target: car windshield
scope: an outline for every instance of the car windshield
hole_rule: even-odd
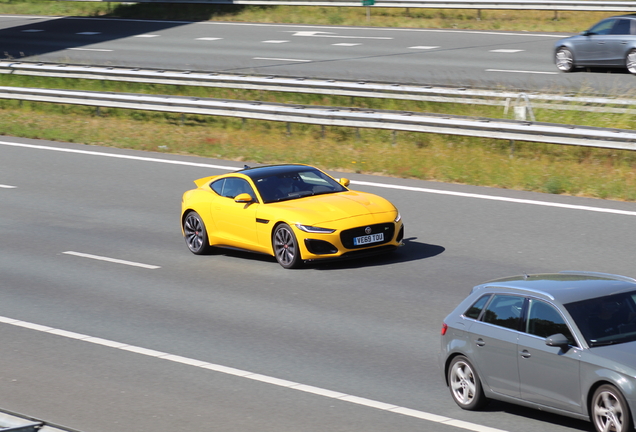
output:
[[[636,291],[623,293],[566,304],[565,307],[573,318],[590,347],[617,344],[636,340]]]
[[[269,203],[295,199],[314,195],[335,193],[346,191],[347,189],[330,177],[319,170],[309,168],[305,169],[301,168],[296,171],[280,173],[264,177],[254,179],[254,182],[259,191],[264,203]]]

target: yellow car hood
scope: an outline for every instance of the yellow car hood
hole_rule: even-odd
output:
[[[337,193],[311,196],[294,200],[269,204],[271,210],[277,210],[288,213],[290,222],[311,225],[323,224],[349,218],[397,211],[393,204],[387,200],[374,194],[352,191]]]

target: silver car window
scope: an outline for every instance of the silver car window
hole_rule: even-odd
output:
[[[552,305],[537,299],[530,299],[529,306],[528,317],[526,323],[526,333],[544,338],[557,334],[562,334],[567,338],[571,345],[576,345],[575,339],[562,316]]]
[[[620,19],[618,19],[612,28],[610,34],[615,35],[626,35],[630,34],[630,24],[632,20]]]
[[[479,298],[464,314],[465,317],[473,319],[478,319],[484,307],[487,303],[491,295],[487,294]]]
[[[609,34],[616,20],[617,19],[608,19],[600,22],[595,25],[588,30],[588,34],[595,35],[605,35]]]
[[[515,330],[519,330],[519,324],[521,319],[525,298],[520,296],[499,294],[496,294],[488,305],[485,312],[483,319],[484,322],[503,327]]]

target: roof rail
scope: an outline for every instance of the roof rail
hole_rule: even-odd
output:
[[[603,277],[611,279],[624,281],[627,282],[631,282],[636,283],[636,279],[631,277],[613,274],[600,272],[584,271],[562,271],[558,273],[567,274],[581,275],[594,276]]]

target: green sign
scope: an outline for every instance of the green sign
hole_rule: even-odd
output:
[[[365,6],[373,6],[375,4],[375,0],[362,0],[362,5]]]

